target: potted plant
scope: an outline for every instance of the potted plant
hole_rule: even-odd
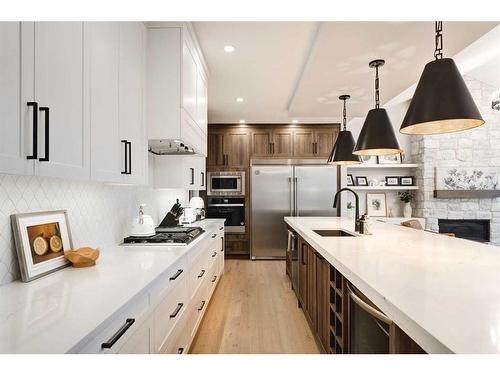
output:
[[[406,218],[410,218],[412,215],[412,210],[411,203],[414,197],[413,193],[407,190],[407,191],[398,192],[398,196],[402,202],[404,202],[403,212],[403,216]]]
[[[354,212],[355,206],[352,202],[348,202],[347,205],[347,215],[349,218],[353,218],[354,216]]]

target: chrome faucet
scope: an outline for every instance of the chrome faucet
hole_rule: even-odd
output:
[[[340,193],[343,191],[350,191],[355,197],[355,232],[356,232],[360,233],[360,229],[359,208],[359,197],[356,192],[348,188],[343,188],[339,190],[338,190],[334,198],[333,208],[337,208],[338,200],[339,202]]]

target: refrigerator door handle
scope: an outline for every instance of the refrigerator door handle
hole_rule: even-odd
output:
[[[298,196],[298,178],[296,177],[294,177],[294,207],[295,209],[294,216],[299,216]]]
[[[294,216],[294,193],[293,182],[291,177],[288,177],[289,186],[290,192],[290,216]]]

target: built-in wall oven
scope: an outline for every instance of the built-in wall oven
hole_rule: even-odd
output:
[[[241,171],[219,171],[217,172],[208,172],[208,183],[207,196],[241,196],[245,195],[245,172]]]
[[[208,212],[207,217],[212,218],[225,219],[225,233],[245,233],[245,197],[208,197]]]

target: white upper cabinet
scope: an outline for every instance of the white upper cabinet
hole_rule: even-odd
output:
[[[35,163],[35,175],[79,179],[88,179],[90,175],[90,128],[87,114],[84,117],[84,96],[88,91],[84,69],[83,22],[36,22],[23,24],[22,31],[23,65],[22,71],[23,83],[22,102],[26,103],[32,101],[38,103],[38,159]],[[28,58],[30,53],[34,54],[33,59]]]
[[[152,24],[148,30],[148,79],[147,94],[148,102],[148,140],[179,140],[186,145],[194,149],[197,154],[206,155],[207,143],[207,132],[206,127],[207,109],[206,72],[204,67],[203,58],[197,47],[196,40],[187,24]]]
[[[32,118],[33,108],[24,103],[20,103],[21,87],[21,22],[0,22],[0,29],[0,152],[0,173],[19,174],[33,174],[33,162],[26,157],[32,153]],[[25,113],[27,121],[21,122],[21,111]]]

